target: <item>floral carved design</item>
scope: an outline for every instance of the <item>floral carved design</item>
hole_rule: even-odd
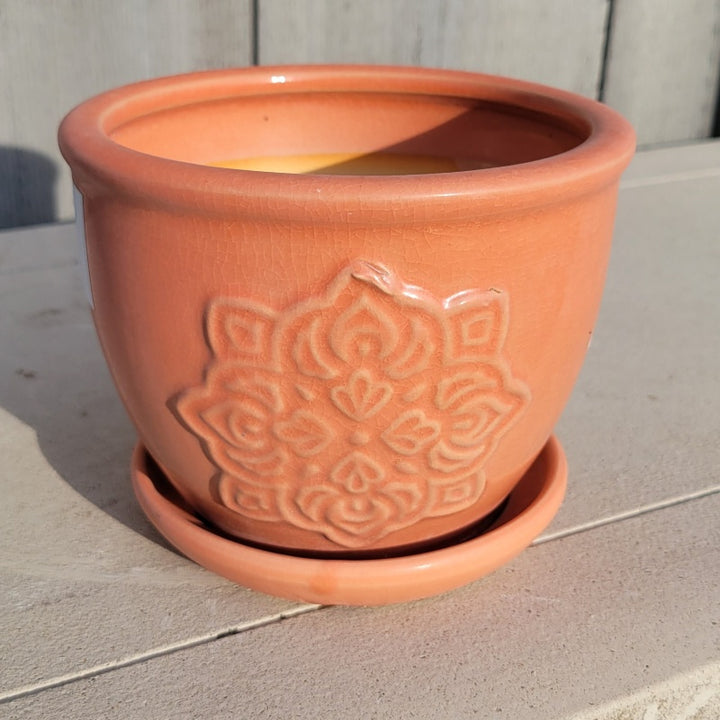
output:
[[[362,549],[389,533],[428,518],[459,512],[476,502],[484,490],[484,466],[500,439],[530,399],[528,389],[512,375],[502,355],[508,320],[508,297],[499,291],[465,291],[440,301],[419,287],[407,285],[384,267],[358,261],[337,277],[326,292],[278,312],[249,299],[217,298],[208,305],[205,330],[213,356],[202,385],[180,394],[177,411],[218,469],[218,495],[227,507],[252,519],[289,522],[297,527],[322,533],[339,546]]]

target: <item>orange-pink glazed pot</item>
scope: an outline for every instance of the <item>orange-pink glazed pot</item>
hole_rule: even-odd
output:
[[[447,555],[496,526],[506,498],[549,451],[548,441],[581,366],[598,310],[610,246],[619,177],[635,149],[631,126],[608,107],[562,91],[492,76],[416,68],[331,66],[258,68],[199,73],[130,85],[90,99],[67,115],[60,129],[60,145],[79,191],[79,221],[85,236],[93,317],[112,375],[143,444],[134,464],[136,490],[151,519],[187,554],[229,577],[266,591],[317,602],[384,602],[429,594],[459,583],[436,578],[416,591],[388,593],[349,591],[341,583],[363,584],[381,564]],[[249,561],[247,552],[288,563],[301,577],[291,588],[232,569]],[[553,502],[532,528],[539,533],[560,502],[564,477],[555,443],[554,478]],[[192,534],[199,524],[223,547],[201,551]],[[171,501],[148,479],[153,473],[180,495]],[[337,580],[330,570],[349,564],[360,580]],[[164,501],[180,524],[173,530],[163,521]]]

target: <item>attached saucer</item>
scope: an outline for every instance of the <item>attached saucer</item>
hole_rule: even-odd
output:
[[[286,555],[249,546],[220,534],[178,503],[172,493],[162,491],[170,485],[151,462],[142,444],[136,447],[132,460],[132,480],[135,493],[145,513],[158,530],[181,552],[202,566],[232,581],[256,590],[293,600],[322,604],[363,605],[380,605],[428,597],[463,585],[487,575],[519,554],[550,523],[561,503],[566,489],[567,467],[564,453],[557,439],[552,436],[534,463],[512,492],[503,512],[491,528],[476,537],[442,549],[400,557],[363,560],[317,559]]]

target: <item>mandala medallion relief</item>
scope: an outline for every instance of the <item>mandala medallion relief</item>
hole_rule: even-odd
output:
[[[483,468],[501,438],[531,398],[526,386],[512,376],[502,353],[508,322],[508,299],[504,292],[469,290],[439,300],[421,288],[406,284],[385,267],[360,261],[339,274],[325,292],[278,311],[250,299],[216,297],[207,307],[205,332],[213,355],[202,384],[180,394],[176,408],[187,427],[197,436],[217,470],[218,495],[226,507],[251,519],[284,522],[322,534],[343,548],[367,547],[387,534],[426,519],[465,510],[481,497],[485,481]]]

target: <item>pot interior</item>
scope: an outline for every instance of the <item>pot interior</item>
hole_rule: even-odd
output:
[[[531,104],[414,93],[351,91],[295,91],[219,98],[147,110],[115,122],[111,113],[106,117],[104,130],[113,141],[139,152],[190,163],[279,172],[310,172],[324,174],[404,174],[450,172],[519,164],[554,156],[576,147],[590,137],[591,129],[587,121],[559,109],[555,112],[532,109]]]

